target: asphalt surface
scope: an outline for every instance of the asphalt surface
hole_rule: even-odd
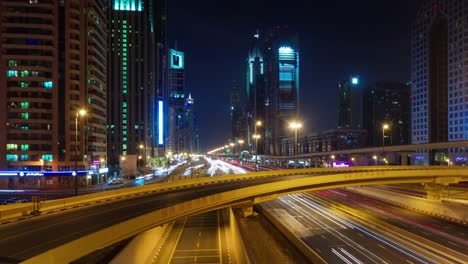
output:
[[[146,195],[89,206],[64,211],[27,219],[16,222],[0,225],[0,262],[15,263],[24,260],[71,241],[83,236],[130,219],[168,206],[214,194],[245,187],[272,182],[297,178],[310,177],[306,175],[287,176],[215,183],[201,187],[196,186],[164,191]]]
[[[155,259],[156,263],[171,263],[175,264],[186,263],[229,263],[230,256],[226,241],[226,235],[225,228],[227,224],[223,216],[223,210],[216,210],[210,212],[190,217],[176,221],[166,242]]]
[[[451,222],[424,214],[396,206],[362,195],[341,189],[316,192],[329,199],[366,213],[369,218],[380,220],[407,231],[427,239],[454,250],[468,255],[468,227],[461,224]]]
[[[320,191],[322,196],[307,194],[299,194],[284,196],[272,201],[264,203],[260,206],[278,219],[306,243],[311,249],[317,253],[329,263],[450,263],[441,260],[442,256],[436,260],[403,245],[385,236],[373,222],[375,218],[422,237],[467,255],[466,227],[455,224],[400,208],[391,206],[369,198],[338,190]],[[336,214],[336,207],[329,200],[345,204],[366,214],[366,221],[374,228],[369,228],[353,221],[342,214]]]

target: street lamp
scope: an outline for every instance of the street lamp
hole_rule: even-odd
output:
[[[78,194],[78,174],[77,176],[78,166],[77,162],[78,158],[78,145],[79,147],[78,140],[78,120],[80,116],[84,116],[87,114],[86,110],[82,109],[81,109],[76,112],[75,123],[75,177],[74,184],[75,182],[75,196],[79,195]]]
[[[240,152],[239,150],[240,153],[243,151],[242,146],[244,142],[244,140],[243,139],[239,139],[238,142],[240,147],[239,148]]]
[[[301,128],[302,128],[302,123],[301,123],[297,121],[294,121],[290,123],[289,126],[292,130],[293,128],[295,132],[295,144],[294,148],[295,158],[295,168],[297,168],[297,164],[298,160],[297,156],[298,154],[297,147],[298,149],[297,136],[297,130]]]
[[[259,135],[258,139],[259,137],[260,139],[260,135],[257,132],[257,127],[258,127],[262,126],[262,122],[259,120],[258,119],[255,123],[254,137],[255,139],[255,135]],[[258,143],[256,139],[256,144],[255,151],[257,155],[258,153],[258,145],[257,147]]]
[[[258,134],[254,134],[253,137],[254,138],[256,143],[255,145],[256,147],[255,146],[256,162],[256,172],[258,169],[258,148],[257,150],[258,146],[258,140],[261,136]]]
[[[375,165],[377,165],[377,156],[375,155],[374,154],[373,158],[375,162]]]
[[[383,158],[383,162],[384,161],[387,166],[388,164],[388,160],[385,158]]]
[[[384,150],[385,140],[384,142],[385,138],[385,130],[389,129],[389,125],[385,123],[382,126],[382,154],[384,157]]]

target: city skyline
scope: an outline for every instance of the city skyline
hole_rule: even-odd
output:
[[[300,115],[305,123],[303,133],[317,132],[337,127],[338,82],[354,74],[360,77],[361,85],[366,86],[377,81],[397,81],[406,83],[410,81],[410,35],[411,25],[416,15],[416,3],[407,3],[403,1],[388,3],[374,3],[370,1],[362,1],[350,3],[339,3],[343,6],[337,10],[333,4],[320,3],[307,15],[308,10],[305,5],[293,1],[291,7],[279,8],[279,2],[274,1],[268,6],[261,2],[248,5],[242,2],[238,5],[223,5],[207,2],[195,5],[184,1],[168,2],[168,16],[177,15],[177,19],[168,24],[168,42],[173,43],[177,40],[178,45],[187,52],[188,57],[186,82],[194,97],[199,98],[200,132],[202,150],[208,150],[228,141],[230,136],[229,107],[229,93],[233,79],[243,84],[243,60],[249,48],[251,39],[259,30],[261,35],[265,29],[278,25],[286,26],[293,32],[298,32],[301,52],[301,82]],[[197,23],[186,23],[193,17],[192,13],[197,13]],[[213,118],[220,121],[216,123],[216,130],[210,122]],[[210,71],[203,71],[211,65],[218,65]],[[194,38],[198,41],[188,41]],[[381,12],[387,13],[382,17]]]

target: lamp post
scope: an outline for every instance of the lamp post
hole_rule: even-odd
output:
[[[259,139],[260,137],[260,136],[257,132],[257,127],[258,127],[262,126],[262,122],[259,120],[255,122],[255,126],[254,135],[253,135],[255,139],[255,135],[259,135]],[[258,140],[256,140],[256,144],[255,149],[256,154],[258,154]]]
[[[242,153],[243,149],[242,148],[244,141],[243,139],[239,139],[238,141],[239,147],[239,154]]]
[[[333,164],[335,160],[335,155],[331,155],[332,162],[331,167],[333,167]]]
[[[298,151],[297,134],[298,129],[302,128],[302,123],[301,123],[297,121],[294,121],[290,123],[289,126],[291,129],[294,129],[295,135],[295,143],[294,147],[295,161],[295,168],[297,168],[298,158],[297,159]]]
[[[375,165],[377,165],[377,156],[375,155],[374,154],[373,158],[375,162]]]
[[[255,139],[256,145],[255,149],[256,159],[256,171],[258,171],[258,148],[257,150],[258,144],[258,140],[260,137],[260,135],[258,134],[254,134],[253,137]]]
[[[384,153],[385,137],[385,130],[389,129],[389,125],[385,123],[382,126],[382,154],[384,157]]]
[[[75,196],[79,195],[78,194],[78,173],[77,175],[78,167],[77,161],[78,159],[78,145],[79,147],[78,140],[78,120],[80,116],[85,116],[86,114],[86,110],[82,109],[81,109],[76,112],[75,123],[75,176],[74,174],[75,180],[74,179],[75,189]]]

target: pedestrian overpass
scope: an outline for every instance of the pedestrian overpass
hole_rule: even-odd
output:
[[[150,185],[107,194],[107,196],[117,195],[121,197],[119,202],[125,202],[126,197],[132,197],[136,195],[164,195],[164,191],[157,194],[152,194],[164,188],[171,190],[178,189],[182,193],[187,186],[198,186],[197,190],[201,190],[215,184],[228,187],[231,182],[246,183],[236,187],[226,188],[220,192],[195,199],[183,201],[133,218],[114,225],[105,227],[99,230],[58,246],[29,259],[23,263],[61,263],[70,262],[94,251],[103,248],[152,228],[177,219],[229,206],[237,206],[243,208],[246,215],[252,212],[252,205],[273,199],[282,195],[312,190],[317,190],[355,186],[382,184],[411,183],[424,183],[434,191],[440,190],[445,185],[462,181],[468,181],[468,169],[460,166],[425,166],[392,166],[376,167],[366,167],[286,170],[255,173],[240,176],[230,176],[177,182],[164,185]],[[96,194],[92,199],[105,199],[106,194]],[[79,198],[83,201],[89,200],[89,195],[74,198]],[[249,185],[249,180],[260,179],[257,183]],[[300,176],[295,178],[284,178],[288,176]]]

